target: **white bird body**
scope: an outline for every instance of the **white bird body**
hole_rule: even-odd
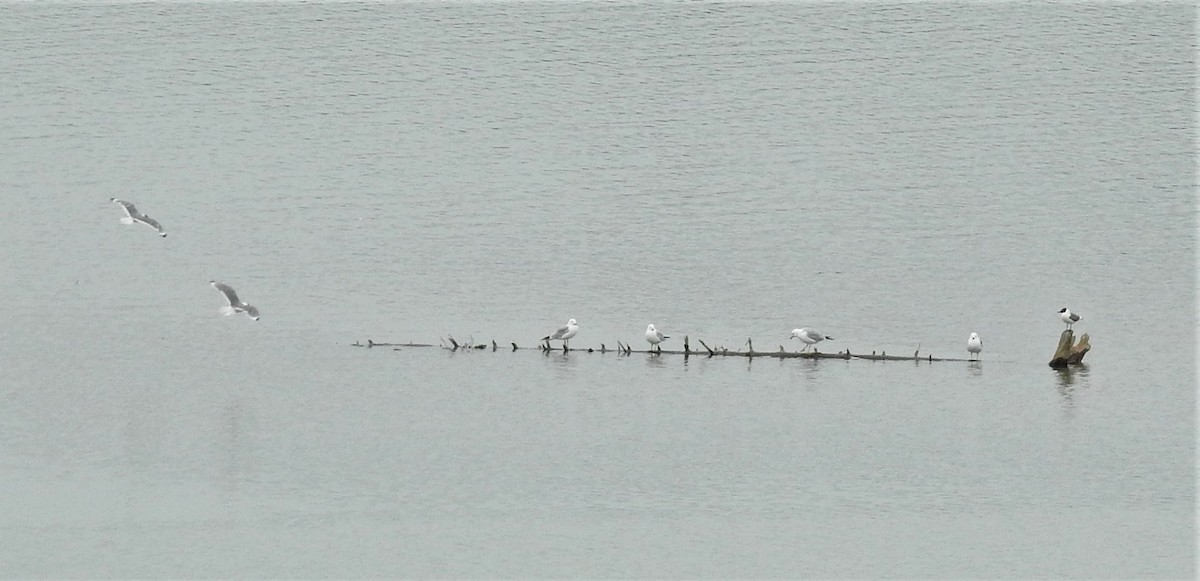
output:
[[[967,348],[968,352],[976,356],[982,351],[982,343],[981,339],[977,333],[972,332],[969,337],[967,343]]]
[[[210,285],[222,293],[228,301],[230,305],[220,308],[221,315],[230,316],[240,312],[246,313],[252,320],[259,320],[259,312],[257,308],[239,299],[234,289],[222,283],[214,281],[210,281]]]
[[[575,319],[572,318],[568,320],[567,324],[557,329],[550,335],[543,337],[542,341],[562,340],[564,348],[568,347],[570,339],[577,335],[578,329],[578,325]]]
[[[656,329],[654,324],[649,324],[645,333],[645,339],[653,346],[658,346],[661,351],[660,343],[664,340],[670,338]]]
[[[790,339],[798,339],[806,345],[802,350],[806,350],[811,347],[824,340],[833,340],[833,338],[825,335],[809,328],[797,328],[792,331]]]
[[[1071,329],[1073,324],[1081,319],[1080,315],[1073,313],[1067,308],[1062,308],[1059,312],[1060,319],[1066,324],[1068,329]]]
[[[117,198],[110,198],[110,201],[120,205],[127,215],[121,219],[121,223],[129,225],[130,224],[141,223],[155,230],[161,237],[165,237],[166,234],[161,224],[154,219],[138,211],[134,204]]]

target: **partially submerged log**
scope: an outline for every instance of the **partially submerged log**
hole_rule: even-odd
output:
[[[1073,330],[1067,329],[1062,333],[1053,357],[1049,363],[1049,366],[1056,369],[1061,369],[1071,365],[1078,365],[1082,363],[1082,359],[1090,349],[1089,335],[1085,333],[1081,336],[1078,342],[1074,341]]]
[[[911,356],[900,356],[883,354],[853,354],[848,350],[831,353],[824,353],[816,350],[806,351],[788,351],[780,344],[777,351],[757,351],[753,349],[752,338],[746,341],[747,351],[733,350],[721,346],[711,347],[703,340],[697,339],[704,351],[691,350],[690,337],[685,336],[683,350],[665,350],[660,347],[643,350],[635,350],[629,345],[617,339],[615,352],[620,356],[628,356],[634,354],[700,356],[711,358],[717,356],[754,358],[761,357],[785,359],[789,358],[812,359],[858,359],[874,361],[902,361],[929,362],[970,361],[970,359],[952,358],[941,358],[930,355],[920,356],[919,349]],[[537,347],[519,347],[515,342],[511,342],[512,351],[536,349],[548,355],[555,352],[593,352],[606,353],[611,350],[604,343],[598,348],[580,348],[554,347],[545,342],[539,343]],[[460,343],[452,337],[448,337],[440,343],[442,348],[452,351],[465,350],[481,350],[489,348],[487,344],[477,344],[471,339],[464,343]],[[351,346],[366,347],[434,347],[438,345],[415,343],[381,343],[368,339],[365,344],[355,342]],[[1083,346],[1083,350],[1077,357],[1081,359],[1088,348],[1086,334],[1079,344]],[[496,351],[499,347],[493,339],[490,346],[492,351]]]
[[[434,345],[430,344],[407,342],[409,343],[387,343],[375,342],[369,339],[364,343],[355,342],[350,346],[371,348],[378,347],[433,347]]]

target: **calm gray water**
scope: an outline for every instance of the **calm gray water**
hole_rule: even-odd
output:
[[[0,196],[8,218],[0,233],[0,577],[672,578],[1192,578],[1195,574],[1196,238],[1194,5],[1184,4],[642,3],[390,3],[0,4]],[[964,357],[967,334],[979,331],[986,345],[982,364],[701,358],[351,348],[355,340],[436,342],[447,336],[530,345],[572,316],[582,325],[573,347],[642,343],[645,324],[732,348],[784,344],[792,327],[811,326],[837,338],[822,348]],[[1056,311],[1073,308],[1094,345],[1085,367],[1061,374],[1045,366],[1062,329]],[[221,317],[211,278],[228,282],[263,312],[261,321]],[[133,201],[168,228],[165,240],[142,226],[121,226],[112,195]]]

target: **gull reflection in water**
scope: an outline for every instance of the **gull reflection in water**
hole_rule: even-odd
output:
[[[1074,398],[1077,390],[1085,389],[1089,386],[1088,376],[1088,369],[1086,364],[1072,365],[1056,370],[1057,376],[1057,390],[1061,399],[1065,410],[1070,412],[1074,407]]]

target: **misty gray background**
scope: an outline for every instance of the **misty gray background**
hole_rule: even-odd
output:
[[[0,232],[0,575],[7,577],[189,577],[1190,578],[1194,577],[1195,311],[1195,10],[1189,3],[761,3],[553,3],[0,4],[0,194],[7,219]],[[981,333],[982,364],[772,360],[350,348],[355,340],[436,342],[447,335],[530,346],[572,316],[582,325],[573,347],[643,343],[645,324],[714,344],[774,349],[799,325],[836,337],[821,349],[964,356],[967,334]],[[1094,343],[1085,368],[1059,374],[1045,366],[1063,326],[1055,313],[1069,305]],[[221,317],[211,278],[229,283],[262,311],[262,321]],[[142,226],[121,226],[112,195],[132,201],[168,228],[165,240]]]

